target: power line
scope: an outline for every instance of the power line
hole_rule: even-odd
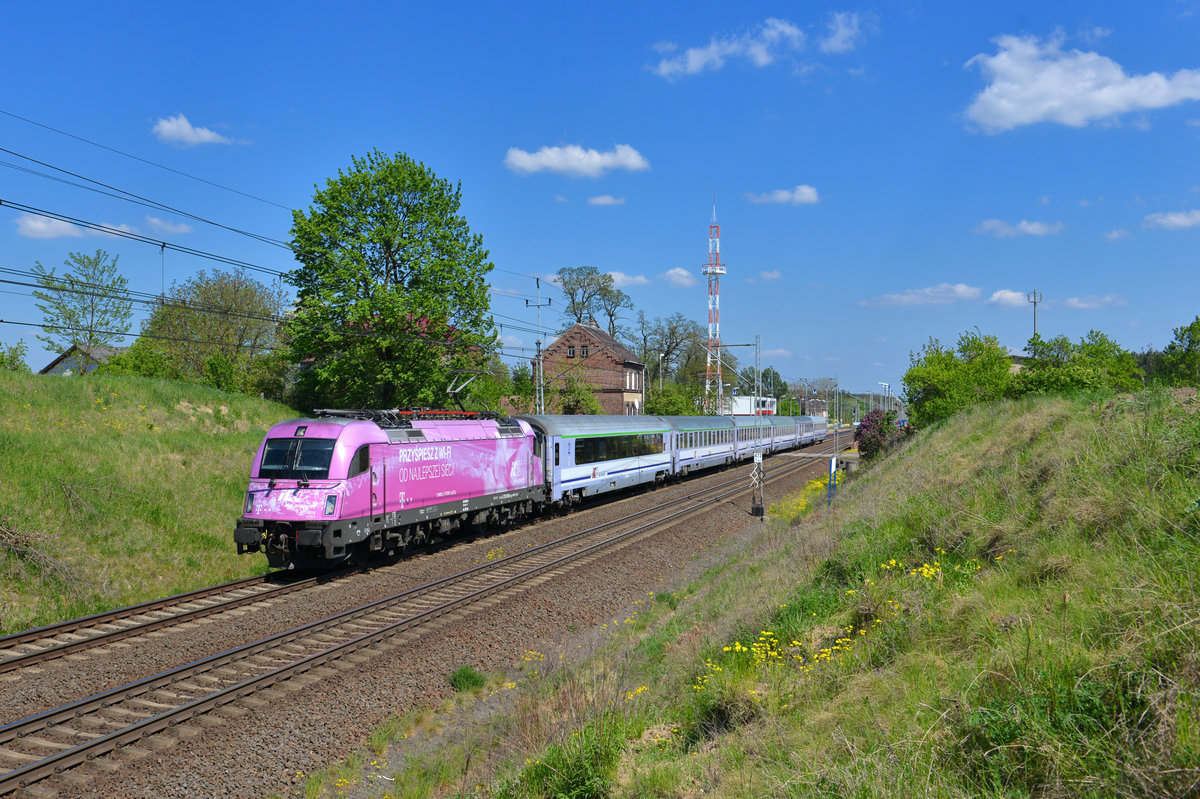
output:
[[[101,187],[111,191],[102,191],[98,189],[1,160],[0,164],[20,171],[122,200],[158,210],[172,213],[251,238],[264,243],[290,250],[290,245],[280,240],[232,227],[145,197],[19,153],[0,146],[0,151]]]
[[[284,210],[291,211],[290,207],[202,178],[190,174],[116,149],[10,112],[0,109],[0,113],[5,115],[108,151],[220,189],[268,204]]]
[[[68,223],[94,231],[153,245],[176,252],[244,268],[250,270],[275,276],[281,276],[286,273],[241,260],[171,243],[130,231],[98,223],[83,220],[7,200],[0,199],[0,206],[6,206],[31,214]]]

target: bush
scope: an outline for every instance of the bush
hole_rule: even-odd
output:
[[[468,665],[465,665],[458,668],[450,675],[449,680],[452,687],[459,692],[477,689],[483,687],[486,682],[486,677],[476,669]]]
[[[31,371],[26,361],[28,349],[24,341],[19,341],[14,345],[6,348],[0,346],[0,371],[9,371],[27,373]]]
[[[896,411],[885,412],[877,409],[866,414],[855,431],[854,438],[862,458],[869,460],[879,456],[902,436],[896,425]]]

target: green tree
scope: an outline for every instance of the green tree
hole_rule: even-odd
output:
[[[607,331],[610,336],[617,337],[622,329],[620,324],[621,312],[633,308],[633,303],[627,294],[613,285],[613,278],[609,275],[603,275],[607,280],[607,285],[603,287],[597,297],[597,304],[607,323]]]
[[[955,349],[946,348],[937,339],[931,338],[919,354],[910,354],[910,367],[902,377],[911,422],[922,427],[942,420],[973,405],[997,400],[1006,395],[1010,380],[1010,359],[996,337],[983,334],[977,329],[962,333]]]
[[[327,404],[386,407],[447,404],[445,392],[454,370],[483,368],[496,342],[485,277],[493,267],[479,235],[473,234],[460,212],[462,188],[436,176],[431,169],[401,153],[388,157],[375,149],[317,189],[311,208],[293,212],[292,248],[302,266],[286,277],[297,289],[297,309],[286,324],[297,359],[310,359],[300,377],[301,399]]]
[[[660,390],[657,385],[650,388],[646,402],[645,411],[646,415],[700,415],[704,414],[701,387],[696,385],[683,385],[667,381]]]
[[[97,373],[108,374],[130,375],[175,380],[189,379],[171,359],[157,346],[158,342],[143,336],[138,338],[128,350],[115,356],[98,368]]]
[[[62,276],[36,261],[33,270],[40,288],[32,292],[43,315],[43,335],[36,336],[52,350],[65,351],[74,345],[77,349],[78,374],[85,374],[100,361],[96,356],[97,348],[110,346],[122,339],[129,329],[133,303],[127,291],[128,280],[117,271],[118,256],[112,256],[99,248],[93,256],[72,251],[64,263],[68,270]]]
[[[615,291],[612,276],[600,273],[596,267],[584,265],[576,267],[563,267],[556,271],[556,280],[566,299],[566,303],[563,312],[568,327],[572,324],[587,322],[589,318],[601,312],[601,294],[607,290]]]
[[[278,397],[289,362],[275,350],[281,347],[282,316],[287,306],[286,293],[281,285],[266,285],[252,278],[242,270],[227,272],[216,270],[209,274],[202,270],[186,282],[173,285],[144,324],[139,342],[145,350],[136,360],[137,367],[160,371],[159,376],[184,378],[227,390]]]
[[[603,415],[604,411],[590,386],[576,376],[563,374],[557,377],[552,397],[548,401],[548,412],[550,407],[558,406],[557,412],[563,414],[578,414]]]
[[[1174,339],[1164,350],[1162,356],[1162,365],[1163,375],[1168,383],[1175,385],[1183,385],[1200,386],[1200,316],[1197,316],[1192,323],[1174,329]]]
[[[1026,347],[1027,358],[1022,370],[1012,378],[1008,394],[1014,396],[1036,393],[1061,393],[1107,389],[1118,391],[1132,391],[1142,386],[1142,372],[1134,355],[1126,351],[1100,331],[1092,330],[1076,344],[1063,335],[1045,341],[1037,335],[1030,339]]]
[[[0,371],[27,373],[31,371],[26,361],[28,351],[27,346],[23,340],[19,340],[16,344],[6,347],[0,346]]]

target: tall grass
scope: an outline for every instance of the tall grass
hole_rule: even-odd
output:
[[[841,487],[832,510],[802,498],[778,503],[767,533],[667,602],[644,602],[637,622],[582,664],[558,667],[530,681],[478,738],[454,744],[475,754],[474,773],[429,788],[459,796],[575,796],[1080,797],[1196,795],[1200,788],[1200,612],[1196,589],[1200,550],[1200,407],[1193,393],[1147,392],[1132,397],[1023,399],[978,409],[921,434]],[[412,763],[392,771],[402,780]]]
[[[279,404],[190,384],[123,376],[58,377],[0,373],[0,560],[5,587],[0,597],[0,632],[5,633],[263,571],[261,559],[237,557],[232,541],[232,525],[239,513],[253,453],[267,426],[297,413]]]

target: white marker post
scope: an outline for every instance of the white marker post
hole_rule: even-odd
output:
[[[837,463],[837,456],[833,455],[830,459],[829,480],[829,485],[827,493],[827,507],[830,507],[833,496],[836,491],[836,482],[835,478]]]
[[[765,518],[765,502],[763,492],[764,475],[763,466],[763,455],[761,451],[754,452],[754,465],[752,473],[752,485],[754,492],[752,500],[752,515],[761,518]]]

